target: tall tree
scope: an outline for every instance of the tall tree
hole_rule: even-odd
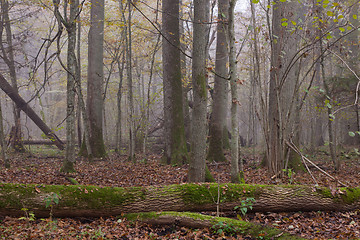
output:
[[[183,93],[180,58],[180,45],[179,22],[179,1],[167,0],[162,1],[162,30],[164,38],[162,42],[163,79],[164,103],[165,139],[166,146],[165,153],[165,157],[168,164],[182,164],[188,162],[188,158],[184,126],[183,103]]]
[[[18,91],[17,77],[14,56],[13,42],[12,41],[13,37],[11,28],[11,24],[9,14],[9,0],[1,0],[1,6],[0,27],[0,34],[1,40],[0,38],[1,57],[9,69],[10,77],[12,86],[17,93]],[[20,152],[24,152],[25,149],[22,143],[21,130],[21,122],[20,113],[21,109],[17,107],[15,103],[13,105],[13,109],[14,125],[11,132],[12,136],[11,137],[12,139],[11,144],[14,150]],[[2,39],[4,30],[5,30],[5,40]],[[6,47],[5,48],[4,43],[6,43]]]
[[[67,172],[71,172],[75,171],[74,167],[75,159],[75,100],[76,85],[79,70],[78,62],[76,57],[76,53],[77,25],[77,18],[79,14],[79,2],[80,1],[76,0],[70,3],[64,1],[64,12],[67,13],[68,4],[70,4],[70,15],[65,14],[62,17],[59,10],[60,0],[53,0],[54,6],[54,11],[59,27],[59,31],[61,32],[64,24],[68,35],[67,44],[68,42],[67,51],[67,64],[66,68],[67,74],[67,107],[66,111],[67,115],[66,122],[66,138],[67,142],[66,147],[66,154],[65,159],[63,163],[62,171]]]
[[[234,13],[237,0],[231,0],[229,7],[229,29],[228,33],[229,45],[229,57],[230,75],[231,97],[231,132],[232,136],[231,143],[231,181],[234,183],[240,183],[239,164],[239,134],[238,111],[238,107],[239,103],[238,96],[238,88],[237,63],[236,57],[235,38],[235,31],[234,24],[235,18]]]
[[[4,167],[6,168],[10,168],[10,162],[8,158],[7,159],[6,148],[8,146],[6,146],[4,130],[3,125],[3,118],[1,102],[0,100],[0,140],[1,152],[1,156],[3,159],[4,163]]]
[[[227,67],[228,61],[228,47],[226,33],[227,35],[227,19],[229,8],[229,0],[218,0],[218,15],[216,48],[215,71],[216,73],[215,78],[213,98],[213,106],[209,126],[209,149],[207,158],[211,161],[211,160],[219,162],[226,161],[223,150],[223,143],[224,127],[226,123],[227,109],[226,105],[228,85],[228,71]],[[227,130],[225,134],[227,135]]]
[[[297,103],[298,89],[299,63],[291,65],[293,56],[297,53],[299,37],[287,28],[287,24],[283,24],[284,20],[296,19],[300,18],[299,13],[300,4],[296,1],[292,2],[285,2],[281,1],[275,1],[273,6],[272,29],[272,43],[269,98],[269,106],[268,110],[269,126],[268,149],[267,164],[269,169],[272,174],[277,174],[289,164],[294,167],[301,164],[300,160],[296,158],[291,158],[291,150],[287,147],[286,143],[291,141],[296,138],[298,127],[295,126],[296,122],[296,115],[295,115]]]
[[[129,110],[128,108],[129,116],[129,159],[131,160],[135,160],[135,134],[134,111],[134,103],[133,92],[132,65],[132,30],[131,26],[132,22],[131,13],[131,0],[127,0],[128,12],[128,16],[125,33],[126,33],[126,53],[127,59],[126,57],[127,74],[128,96]]]
[[[191,182],[205,182],[206,154],[206,145],[207,131],[206,127],[207,123],[206,117],[207,111],[207,86],[206,65],[207,53],[208,33],[208,29],[207,27],[210,9],[210,4],[209,0],[198,0],[194,2],[193,45],[192,80],[194,104],[193,102],[192,121],[192,138],[191,149],[192,153],[190,162],[188,180]]]
[[[103,67],[103,54],[104,32],[104,0],[91,0],[91,8],[90,25],[88,45],[88,65],[87,98],[87,108],[90,128],[89,131],[89,142],[91,146],[92,156],[97,158],[106,156],[106,152],[103,137],[103,126],[102,122],[103,118],[102,116],[103,112],[103,80],[104,76]]]

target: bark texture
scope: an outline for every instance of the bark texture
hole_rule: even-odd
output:
[[[192,153],[189,169],[189,182],[205,182],[206,143],[207,133],[206,127],[207,123],[206,117],[207,111],[207,76],[206,69],[208,30],[207,26],[209,9],[209,0],[199,0],[194,2],[194,25],[193,36],[194,34],[193,49],[192,76],[193,92],[194,101],[192,115],[192,145],[191,149]]]
[[[183,164],[188,162],[188,158],[185,135],[183,109],[183,91],[181,73],[180,50],[179,19],[179,1],[166,0],[168,1],[163,1],[162,8],[163,12],[162,17],[162,31],[165,38],[162,42],[163,74],[164,98],[165,139],[166,145],[165,156],[168,164]]]
[[[240,181],[239,166],[238,162],[239,156],[239,137],[238,108],[239,104],[238,95],[238,88],[237,63],[236,57],[235,36],[235,30],[234,26],[235,16],[235,12],[236,0],[231,0],[229,6],[229,29],[228,33],[229,45],[229,62],[230,76],[231,98],[232,98],[231,105],[231,132],[232,136],[231,143],[231,182],[235,183],[239,183]]]
[[[223,151],[223,137],[226,124],[227,106],[226,106],[228,83],[228,71],[227,67],[228,61],[228,52],[226,36],[227,32],[227,20],[229,5],[229,0],[218,0],[218,7],[219,11],[218,15],[216,48],[215,71],[216,72],[214,85],[213,104],[212,113],[209,125],[209,149],[207,159],[211,161],[221,162],[226,160]]]
[[[103,131],[102,124],[103,116],[102,118],[103,110],[103,80],[104,76],[103,67],[104,22],[104,0],[91,0],[91,22],[89,34],[88,55],[88,83],[87,106],[90,130],[89,136],[89,140],[93,157],[104,157],[106,153],[103,137]]]
[[[51,211],[45,207],[45,201],[55,193],[60,197],[59,204],[53,204],[52,216],[61,217],[94,217],[115,216],[124,213],[131,213],[159,211],[190,211],[194,212],[207,211],[216,211],[217,207],[216,201],[218,190],[218,184],[188,184],[164,186],[138,187],[125,188],[113,187],[84,186],[40,185],[7,184],[3,182],[0,186],[0,215],[13,215],[18,216],[23,215],[21,208],[27,208],[38,217],[48,217]],[[259,212],[315,211],[348,211],[360,208],[360,188],[340,188],[334,196],[331,190],[327,188],[296,185],[287,185],[281,186],[265,185],[221,184],[220,211],[233,211],[234,207],[241,205],[241,200],[251,197],[256,199],[252,211]]]

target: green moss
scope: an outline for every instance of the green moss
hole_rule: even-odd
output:
[[[346,194],[342,194],[341,197],[344,202],[348,204],[352,204],[359,201],[360,197],[360,189],[358,188],[342,188],[340,189],[342,192],[346,192]]]
[[[290,154],[288,165],[288,169],[291,169],[296,172],[306,172],[306,169],[301,159],[300,155],[299,155],[293,151],[291,151]]]
[[[134,213],[124,214],[124,216],[127,220],[132,221],[138,220],[151,219],[155,219],[159,217],[160,215],[158,213],[152,212],[145,212],[143,213]]]
[[[190,204],[209,204],[215,201],[212,199],[217,199],[218,193],[218,184],[214,183],[207,184],[189,184],[179,185],[178,187],[183,193],[183,202]],[[220,199],[224,202],[228,202],[235,201],[241,199],[245,197],[252,197],[256,198],[259,194],[258,191],[262,188],[258,186],[253,186],[245,184],[220,184],[220,190],[221,194]]]
[[[25,206],[30,205],[34,207],[44,208],[46,204],[41,202],[39,207],[39,201],[34,200],[40,198],[44,199],[51,193],[56,193],[61,197],[58,205],[61,206],[83,208],[87,209],[88,208],[101,209],[105,207],[110,207],[113,205],[117,205],[134,202],[138,199],[144,199],[145,192],[140,188],[130,188],[130,189],[114,187],[112,188],[108,187],[104,188],[93,186],[85,186],[79,185],[75,186],[49,185],[43,187],[31,184],[27,185],[17,184],[5,184],[0,186],[1,192],[6,194],[0,195],[0,207],[18,208],[20,209]]]
[[[250,235],[255,238],[264,239],[302,239],[302,238],[282,232],[282,231],[275,228],[267,227],[244,221],[221,217],[216,217],[204,215],[198,213],[182,212],[162,212],[158,213],[153,212],[149,213],[127,214],[124,216],[129,220],[140,220],[155,219],[161,216],[165,216],[180,217],[189,218],[202,221],[208,221],[211,225],[216,226],[220,224],[231,226],[237,232],[246,235]]]
[[[207,97],[207,93],[206,80],[206,76],[204,74],[200,74],[196,76],[196,81],[198,92],[198,93],[202,99],[206,99]]]
[[[319,188],[318,187],[317,192],[323,195],[324,197],[334,199],[335,202],[343,202],[347,204],[352,204],[359,201],[360,199],[360,188],[341,188],[339,189],[341,193],[334,196],[329,188]]]
[[[316,192],[321,194],[322,195],[327,198],[333,198],[333,196],[330,189],[328,188],[318,188],[317,187]]]
[[[207,165],[206,164],[205,171],[205,182],[216,182],[209,169]]]

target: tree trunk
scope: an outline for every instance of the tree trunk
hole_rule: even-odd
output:
[[[226,160],[223,151],[223,143],[224,127],[226,123],[227,111],[226,102],[227,98],[226,85],[228,85],[228,71],[227,67],[228,61],[227,37],[226,39],[227,29],[227,20],[229,5],[229,0],[218,0],[218,10],[217,37],[216,48],[215,71],[215,78],[213,100],[213,106],[209,126],[209,149],[207,159],[211,161],[221,162]]]
[[[81,67],[77,65],[77,60],[75,52],[76,48],[76,17],[78,14],[78,10],[79,2],[80,1],[76,0],[70,4],[70,15],[68,21],[67,31],[68,35],[67,63],[67,68],[68,72],[67,77],[67,107],[66,130],[66,138],[67,142],[66,147],[66,153],[65,158],[63,164],[62,171],[67,172],[74,172],[75,155],[75,88],[76,78],[78,75],[78,68]]]
[[[288,25],[292,24],[289,19],[296,21],[301,20],[303,10],[297,1],[290,2],[276,1],[273,7],[273,14],[271,44],[272,49],[271,58],[269,101],[268,116],[269,126],[267,141],[268,147],[267,166],[272,174],[279,174],[287,165],[288,160],[289,165],[297,167],[302,170],[303,166],[299,158],[293,157],[298,155],[288,154],[291,150],[287,148],[285,142],[290,141],[297,135],[298,127],[296,124],[296,111],[298,104],[299,85],[298,83],[300,71],[299,72],[300,64],[298,59],[296,63],[292,58],[297,54],[300,38],[297,33],[291,33],[283,19],[289,21]]]
[[[106,154],[105,146],[103,138],[103,96],[102,98],[103,90],[103,80],[104,76],[103,69],[103,53],[104,31],[104,0],[91,0],[91,23],[89,33],[88,56],[88,72],[87,105],[90,129],[89,136],[89,141],[93,157],[100,158],[105,156]]]
[[[17,79],[15,66],[14,53],[12,41],[13,36],[12,34],[10,21],[9,14],[9,0],[1,0],[1,12],[2,14],[0,26],[0,46],[2,53],[2,58],[8,67],[10,75],[11,81],[12,86],[17,93],[18,93]],[[14,124],[14,129],[12,138],[12,142],[11,144],[14,150],[18,152],[24,152],[25,149],[22,143],[21,128],[20,110],[14,102],[13,108]],[[5,29],[7,46],[7,49],[4,47],[2,39],[3,28]]]
[[[238,88],[237,63],[236,57],[235,38],[235,31],[234,26],[235,16],[235,8],[237,0],[231,0],[229,6],[229,29],[228,33],[229,45],[229,62],[230,76],[231,98],[231,132],[232,136],[231,143],[231,182],[235,183],[239,183],[240,181],[239,166],[238,162],[239,156],[239,134],[238,111],[238,107],[239,103],[238,96]]]
[[[23,215],[22,207],[34,212],[36,217],[48,217],[51,211],[45,207],[45,200],[55,193],[60,197],[59,203],[53,205],[52,214],[56,217],[100,217],[121,215],[123,213],[130,213],[160,211],[189,211],[193,212],[216,211],[217,207],[216,201],[218,194],[218,184],[189,184],[162,186],[119,188],[121,187],[76,186],[50,185],[34,185],[2,183],[0,187],[0,215]],[[220,211],[234,211],[234,206],[241,206],[241,201],[252,196],[256,201],[253,205],[253,212],[259,212],[334,211],[348,211],[360,209],[360,188],[341,188],[334,192],[329,188],[295,185],[257,185],[235,184],[220,184]]]
[[[122,95],[123,88],[122,90],[124,70],[125,60],[125,54],[124,54],[121,62],[119,58],[117,61],[117,62],[119,73],[119,81],[117,95],[117,104],[116,133],[116,146],[115,148],[117,152],[120,152],[121,150],[122,138],[122,111],[121,102],[123,94]]]
[[[168,164],[183,164],[188,162],[188,157],[185,134],[183,110],[183,91],[181,74],[180,53],[179,18],[179,1],[168,0],[163,2],[162,8],[163,12],[162,17],[162,31],[165,38],[162,42],[163,71],[164,101],[164,113],[166,144],[165,157]]]
[[[206,115],[207,113],[207,80],[206,65],[207,53],[208,31],[207,25],[208,19],[208,15],[210,11],[209,6],[209,0],[199,0],[194,2],[194,6],[193,47],[192,78],[194,101],[192,115],[192,148],[191,146],[192,155],[189,168],[189,181],[194,182],[205,182],[206,145],[207,131],[206,127],[207,123]]]
[[[0,100],[0,140],[1,152],[1,156],[4,162],[4,167],[6,168],[10,168],[10,162],[8,158],[7,159],[6,148],[7,148],[5,140],[5,136],[3,126],[3,118],[1,102]]]
[[[1,74],[0,75],[0,87],[15,103],[19,109],[23,110],[26,115],[37,125],[50,140],[54,142],[57,147],[61,150],[65,149],[64,148],[64,144],[56,135],[41,119],[28,105],[23,98],[19,95],[15,89],[11,87],[11,86]]]

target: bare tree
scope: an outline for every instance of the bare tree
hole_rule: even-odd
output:
[[[207,87],[206,64],[207,54],[208,32],[207,24],[209,20],[210,4],[209,0],[200,0],[194,1],[193,44],[192,80],[194,101],[192,115],[192,142],[191,148],[192,154],[189,169],[189,176],[188,180],[191,182],[205,182],[206,154],[206,145],[207,131],[206,127],[207,123],[206,117],[207,111]]]
[[[103,96],[102,98],[103,90],[104,73],[103,70],[103,55],[104,33],[104,0],[91,0],[91,10],[88,49],[88,70],[87,103],[87,109],[88,113],[90,130],[89,135],[89,142],[91,146],[92,156],[98,158],[104,157],[106,154],[105,146],[103,138]]]
[[[18,91],[17,77],[14,58],[14,51],[12,39],[13,39],[9,14],[9,0],[1,0],[0,33],[0,37],[1,37],[0,41],[1,57],[9,68],[10,77],[12,86],[17,93]],[[21,109],[17,107],[15,103],[13,105],[13,109],[14,125],[11,132],[12,136],[11,135],[12,140],[11,144],[14,150],[18,152],[24,152],[25,149],[22,143],[21,122],[20,113]],[[5,31],[5,41],[2,40],[4,29]],[[7,47],[3,46],[6,41]]]
[[[209,149],[207,157],[209,161],[215,161],[219,162],[226,161],[223,150],[223,135],[228,135],[226,125],[227,108],[226,105],[228,85],[228,70],[227,66],[228,62],[228,47],[226,34],[228,33],[227,20],[228,20],[229,0],[218,0],[218,14],[217,33],[216,48],[215,71],[215,78],[213,98],[213,106],[209,126]],[[224,134],[224,128],[226,131]]]

